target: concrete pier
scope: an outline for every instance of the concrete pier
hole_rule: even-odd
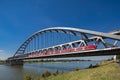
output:
[[[6,63],[10,65],[23,65],[24,64],[23,59],[16,59],[18,60],[12,59],[14,60],[7,60]]]

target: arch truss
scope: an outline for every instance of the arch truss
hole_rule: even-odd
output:
[[[38,53],[47,52],[64,50],[66,49],[79,47],[83,46],[94,45],[96,46],[96,49],[102,48],[106,48],[119,47],[120,45],[119,40],[120,42],[120,35],[119,37],[120,31],[116,31],[108,33],[99,32],[95,31],[80,29],[76,28],[64,27],[52,27],[54,28],[49,28],[41,30],[33,34],[24,42],[23,43],[18,49],[14,55],[13,57],[17,57],[16,56],[28,54],[33,52],[35,53],[40,52]]]

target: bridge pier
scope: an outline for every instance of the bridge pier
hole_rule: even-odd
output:
[[[23,65],[24,64],[23,59],[14,59],[12,60],[7,60],[6,63],[10,65]]]
[[[115,56],[113,58],[115,62],[117,59],[117,55],[113,55]]]

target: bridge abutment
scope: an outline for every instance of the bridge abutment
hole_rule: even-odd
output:
[[[8,63],[6,64],[13,65],[23,65],[24,64],[23,59],[16,59],[18,60],[14,59],[13,60],[9,60],[5,61]]]

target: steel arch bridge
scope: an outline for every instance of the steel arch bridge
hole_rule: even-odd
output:
[[[33,34],[26,40],[23,43],[18,49],[14,55],[13,57],[8,58],[8,60],[18,60],[29,59],[44,58],[48,58],[67,57],[71,57],[86,56],[90,56],[107,55],[119,55],[120,49],[120,38],[119,33],[120,35],[120,30],[115,31],[107,33],[100,32],[88,30],[80,29],[76,28],[64,27],[53,27],[51,28],[47,28],[39,31]]]

